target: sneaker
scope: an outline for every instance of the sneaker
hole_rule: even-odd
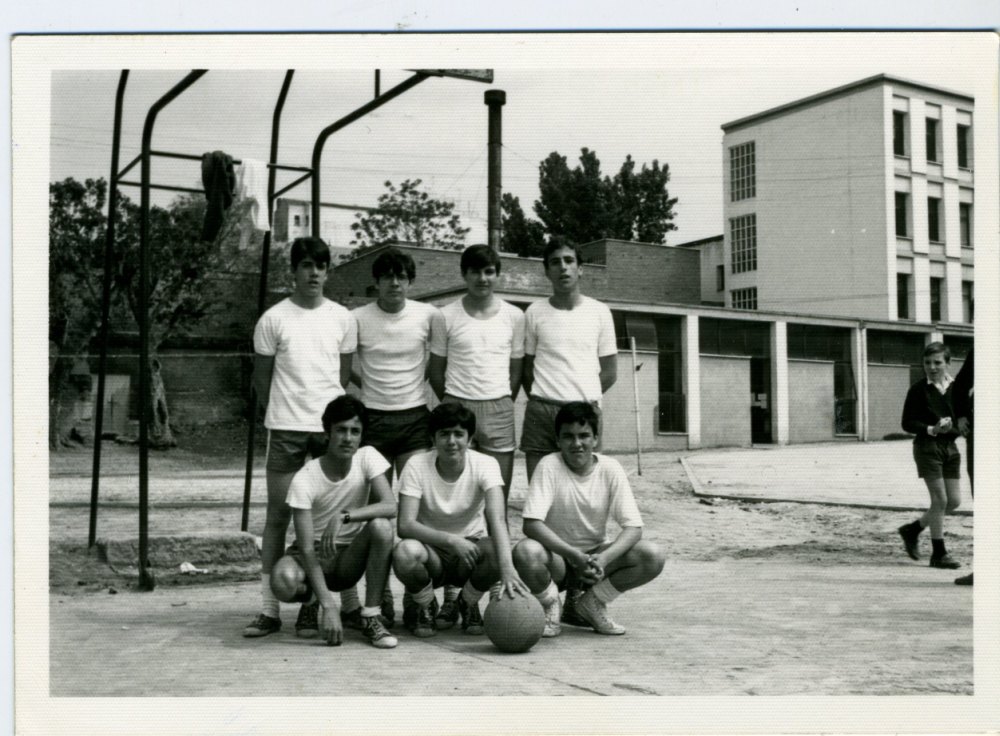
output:
[[[461,619],[461,627],[465,634],[472,635],[482,635],[484,632],[484,623],[481,611],[478,602],[470,605],[461,595],[458,600],[458,609]]]
[[[263,637],[269,634],[278,632],[281,628],[282,624],[280,618],[270,616],[260,613],[243,631],[243,636],[249,638]]]
[[[587,591],[577,603],[577,611],[581,617],[585,619],[596,632],[605,635],[621,635],[625,633],[626,629],[609,618],[605,604],[599,600],[592,591]]]
[[[447,630],[451,628],[458,622],[460,615],[458,601],[457,600],[445,600],[441,606],[435,618],[435,622],[437,630]]]
[[[341,611],[341,619],[343,627],[361,631],[364,631],[364,625],[361,613],[361,606],[350,611]]]
[[[920,560],[919,547],[919,537],[920,531],[914,528],[912,524],[906,524],[898,528],[898,532],[902,538],[905,550],[907,554],[912,560]]]
[[[577,604],[584,593],[582,589],[567,589],[566,594],[566,599],[562,608],[561,619],[561,623],[574,626],[590,628],[590,624],[584,619],[580,615],[577,610]]]
[[[301,606],[296,622],[295,627],[296,637],[308,639],[315,638],[319,636],[318,614],[320,605],[318,600],[311,603],[306,603]]]
[[[398,642],[397,638],[391,635],[385,627],[380,616],[372,616],[370,617],[362,617],[362,633],[374,647],[384,649],[396,648]]]
[[[407,626],[413,635],[419,638],[428,638],[436,635],[435,622],[435,616],[437,605],[435,600],[432,604],[425,606],[414,606],[414,610],[412,624]]]
[[[395,625],[395,617],[394,598],[392,592],[388,589],[384,590],[380,605],[382,622],[386,628],[393,628]]]
[[[561,635],[561,609],[560,602],[557,596],[554,602],[548,606],[544,608],[545,619],[545,623],[542,635],[543,638],[553,638]]]
[[[970,574],[957,578],[953,581],[956,585],[965,586],[974,586],[973,577],[973,573]]]
[[[930,562],[930,567],[941,569],[958,569],[962,565],[948,554],[946,552],[945,554],[937,557],[931,557]]]

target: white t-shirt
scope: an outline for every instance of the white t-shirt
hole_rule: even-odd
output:
[[[525,354],[534,356],[531,396],[559,402],[583,401],[600,402],[601,395],[599,358],[617,354],[614,326],[610,309],[599,301],[583,296],[580,303],[571,310],[555,309],[547,299],[532,303],[525,313]]]
[[[397,489],[399,494],[421,499],[416,521],[433,529],[464,537],[479,537],[487,534],[485,511],[486,490],[495,487],[502,487],[503,483],[498,462],[493,458],[473,450],[467,450],[465,467],[460,477],[454,482],[445,481],[436,469],[437,451],[431,450],[411,458],[402,472]]]
[[[625,472],[617,461],[607,456],[594,454],[594,464],[588,476],[580,476],[569,469],[558,452],[546,456],[538,463],[527,494],[522,517],[541,520],[565,542],[578,549],[589,550],[608,541],[606,530],[609,515],[622,527],[642,527],[643,523]]]
[[[476,400],[492,400],[510,395],[509,361],[524,356],[524,315],[521,310],[505,301],[498,299],[500,307],[496,314],[486,319],[478,319],[469,315],[460,298],[440,309],[446,323],[446,334],[434,336],[430,349],[433,354],[447,358],[445,381],[445,393],[461,398]]]
[[[305,309],[286,298],[266,311],[256,324],[254,335],[254,349],[257,354],[275,357],[268,404],[265,415],[265,426],[270,429],[315,432],[323,432],[321,418],[328,402],[345,393],[340,381],[340,355],[355,352],[357,345],[356,323],[347,309],[326,299],[315,309]]]
[[[367,408],[386,411],[407,409],[421,406],[427,403],[425,379],[429,342],[435,333],[445,329],[439,310],[432,305],[407,299],[404,308],[396,313],[384,312],[375,301],[352,311],[358,326],[357,362],[362,379],[362,401]]]
[[[293,477],[287,495],[287,503],[291,508],[311,509],[314,531],[314,539],[320,538],[333,518],[344,511],[368,505],[371,480],[385,473],[391,466],[374,447],[366,446],[359,449],[352,459],[351,469],[345,478],[336,482],[331,481],[323,471],[319,458],[310,460]],[[352,522],[341,526],[336,540],[337,544],[346,544],[353,540],[366,522]]]

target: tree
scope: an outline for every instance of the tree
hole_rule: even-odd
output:
[[[388,191],[378,198],[378,206],[372,211],[356,214],[357,221],[350,226],[355,235],[351,242],[357,246],[349,257],[353,257],[373,248],[393,242],[407,242],[421,247],[434,246],[459,250],[464,247],[464,240],[470,228],[462,227],[460,216],[454,213],[454,203],[433,198],[420,188],[422,179],[407,180],[402,182],[398,188],[389,180],[384,183]]]
[[[661,167],[658,161],[654,159],[651,166],[644,164],[637,174],[634,161],[629,154],[611,183],[612,217],[611,230],[614,238],[659,244],[665,242],[667,232],[677,229],[672,221],[676,215],[673,208],[679,199],[669,197],[667,186],[670,178],[669,166],[665,164]]]
[[[525,257],[541,257],[545,244],[544,237],[545,233],[544,228],[540,222],[526,217],[521,207],[519,199],[510,193],[503,193],[501,200],[501,251],[512,253]]]

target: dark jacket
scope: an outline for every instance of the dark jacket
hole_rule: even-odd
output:
[[[952,441],[959,435],[956,426],[947,432],[942,432],[936,436],[928,435],[927,426],[936,424],[941,418],[950,417],[955,425],[956,418],[952,402],[953,382],[943,395],[924,378],[913,384],[908,391],[904,404],[901,423],[904,431],[915,435],[915,442],[940,441],[945,442]]]
[[[970,350],[966,359],[954,382],[951,387],[953,396],[953,405],[956,417],[964,417],[971,422],[974,414],[974,397],[970,393],[974,385],[974,351]]]

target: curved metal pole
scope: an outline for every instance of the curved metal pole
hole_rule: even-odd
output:
[[[269,165],[267,209],[269,222],[273,227],[273,205],[276,183],[276,168],[281,116],[295,70],[287,70],[273,115]],[[254,448],[257,408],[257,398],[254,383],[251,379],[249,402],[250,415],[247,446],[244,493],[241,523],[241,531],[248,531],[249,513],[253,470]],[[271,238],[271,229],[264,234],[258,295],[257,318],[263,314],[266,302]]]
[[[103,427],[103,411],[104,407],[110,313],[111,277],[118,193],[118,176],[123,100],[129,74],[129,70],[122,69],[116,95],[112,147],[111,172],[109,180],[108,213],[104,259],[104,271],[101,312],[100,345],[93,456],[91,498],[89,523],[88,546],[92,547],[96,541],[96,531],[98,508]]]
[[[140,245],[139,325],[140,329],[139,414],[140,483],[139,493],[139,590],[150,591],[155,588],[155,580],[148,566],[148,427],[151,382],[149,360],[149,307],[148,303],[149,281],[149,238],[151,139],[157,115],[161,110],[206,73],[206,70],[194,70],[152,105],[145,120],[142,137],[141,162]]]
[[[312,169],[311,194],[311,215],[312,221],[311,230],[313,237],[320,237],[320,205],[321,193],[320,168],[324,144],[329,136],[415,86],[429,77],[427,74],[417,73],[407,79],[346,116],[340,119],[321,131],[314,146],[311,165]]]

